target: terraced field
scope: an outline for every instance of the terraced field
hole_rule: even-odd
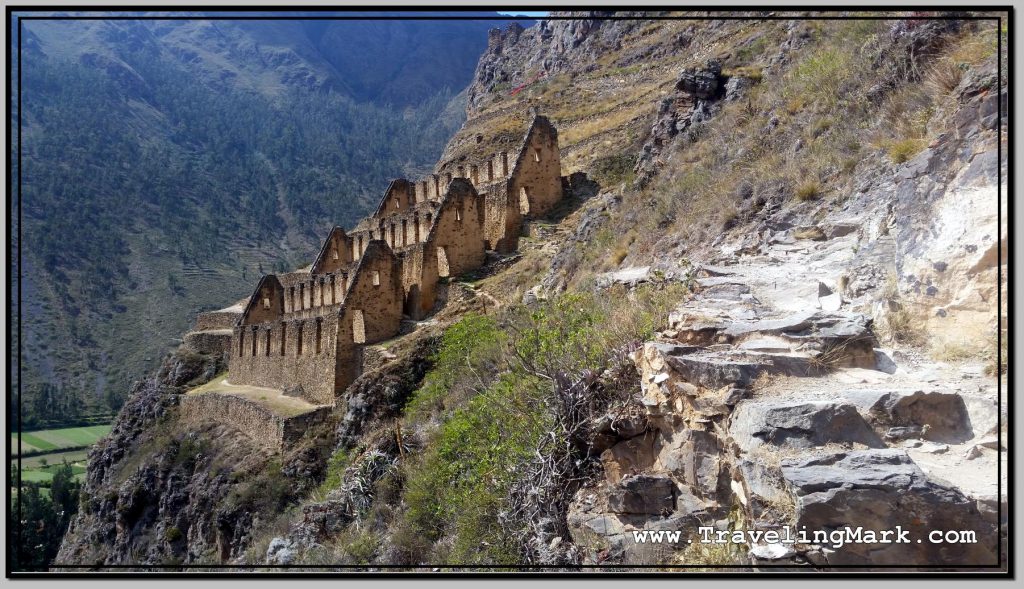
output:
[[[20,435],[20,454],[40,454],[87,447],[109,433],[112,427],[108,425],[91,426],[23,432]],[[19,437],[18,433],[11,433],[12,453],[19,454]]]
[[[39,483],[42,487],[48,487],[58,469],[66,462],[71,465],[73,475],[78,480],[83,480],[86,470],[87,448],[110,432],[112,426],[106,425],[91,426],[22,432],[21,437],[20,450],[24,455],[21,461],[21,477],[23,482]],[[19,451],[18,434],[14,432],[11,436],[12,451],[16,458]],[[11,460],[11,466],[17,468],[17,460]]]

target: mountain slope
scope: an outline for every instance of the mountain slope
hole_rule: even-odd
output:
[[[62,546],[59,562],[279,565],[458,565],[488,570],[525,563],[564,571],[586,565],[784,566],[811,570],[908,562],[908,568],[989,564],[998,554],[993,539],[1007,530],[1005,497],[995,492],[1005,414],[1006,366],[999,363],[995,337],[1007,326],[991,291],[1006,274],[1005,229],[992,214],[1007,203],[998,156],[1007,121],[998,116],[1007,89],[998,85],[997,29],[985,22],[920,19],[825,21],[802,19],[611,21],[584,13],[492,36],[467,92],[467,120],[442,153],[443,162],[506,146],[534,108],[558,126],[567,194],[548,218],[530,219],[516,256],[495,256],[480,272],[448,281],[438,313],[397,338],[367,349],[365,373],[339,397],[324,426],[272,458],[223,424],[191,424],[173,409],[181,395],[218,371],[217,358],[197,359],[182,347],[121,414],[114,435],[93,451],[87,500]],[[979,542],[954,552],[941,545],[768,546],[752,541],[729,547],[699,543],[699,525],[725,530],[774,529],[791,523],[829,530],[860,521],[866,526],[977,531]],[[681,543],[638,544],[632,532],[682,531]],[[150,407],[166,408],[159,433],[146,426]],[[252,463],[230,463],[237,446],[249,444]],[[266,486],[272,507],[251,490]]]

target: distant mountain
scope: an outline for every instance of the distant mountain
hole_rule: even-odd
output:
[[[133,375],[152,369],[197,311],[223,306],[247,294],[261,272],[290,268],[313,252],[328,226],[348,224],[365,214],[393,176],[418,174],[432,167],[447,141],[464,120],[464,89],[487,42],[487,29],[507,24],[501,21],[361,20],[212,20],[197,17],[183,20],[60,20],[23,22],[23,320],[24,417],[29,425],[74,420],[85,414],[105,414],[119,405]]]

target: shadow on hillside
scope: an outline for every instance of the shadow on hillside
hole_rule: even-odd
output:
[[[538,220],[558,224],[581,207],[584,203],[598,194],[601,188],[600,184],[587,176],[586,172],[577,172],[562,178],[563,188],[563,197],[552,209],[548,214]]]

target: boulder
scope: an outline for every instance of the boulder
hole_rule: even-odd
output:
[[[950,443],[960,443],[972,437],[971,421],[963,398],[955,393],[915,391],[853,390],[844,394],[845,398],[856,406],[865,417],[877,430],[895,438],[919,437],[932,441]]]
[[[870,319],[862,314],[849,314],[820,311],[804,311],[784,318],[749,322],[733,322],[720,332],[727,341],[738,344],[771,336],[788,341],[793,349],[801,348],[820,356],[831,365],[876,369],[875,350],[876,341],[870,329]],[[834,296],[830,294],[823,298]]]
[[[667,362],[675,376],[685,382],[709,389],[719,389],[726,386],[746,387],[765,370],[766,365],[751,358],[749,355],[726,353],[697,354],[668,357]]]
[[[992,399],[972,395],[962,397],[969,416],[972,431],[975,436],[993,435],[998,432],[1000,407],[994,402],[994,394]],[[1007,423],[1006,409],[1004,405],[1003,424]]]
[[[593,445],[596,451],[601,452],[613,446],[617,443],[643,434],[648,428],[648,420],[646,415],[620,409],[608,412],[593,420],[593,430],[595,435]]]
[[[812,326],[811,318],[815,316],[815,312],[805,312],[780,319],[764,320],[753,322],[738,322],[731,325],[723,332],[733,339],[753,334],[761,334],[776,335],[791,332],[800,332]]]
[[[608,491],[608,508],[611,513],[634,514],[669,514],[675,510],[675,485],[668,477],[649,475],[632,475],[626,477],[617,485]]]
[[[689,94],[698,99],[712,99],[718,94],[721,81],[721,64],[716,60],[709,60],[703,68],[687,68],[682,71],[676,85],[676,89]]]
[[[994,435],[990,435],[982,438],[977,442],[977,446],[990,449],[997,450],[1005,450],[1005,447],[1001,443],[999,437]]]
[[[622,284],[632,288],[639,284],[651,281],[651,269],[648,265],[643,267],[632,267],[600,275],[597,279],[598,286],[606,288],[614,284]]]
[[[296,549],[292,543],[284,538],[279,537],[275,537],[269,543],[265,557],[266,564],[276,565],[289,565],[293,563],[297,556]]]
[[[875,368],[879,371],[889,374],[893,374],[897,372],[898,367],[894,360],[891,352],[884,349],[876,348],[874,349],[875,361]]]
[[[742,350],[751,352],[770,353],[787,353],[792,351],[793,345],[791,341],[785,338],[776,336],[766,335],[764,336],[756,337],[742,341],[737,347]]]
[[[734,474],[737,478],[731,481],[730,488],[733,494],[751,517],[751,522],[764,522],[771,523],[788,519],[793,514],[789,512],[793,502],[791,495],[783,484],[778,466],[770,464],[760,458],[748,458],[748,454],[737,459]],[[780,513],[784,508],[788,513]]]
[[[861,229],[861,224],[853,222],[834,222],[825,227],[825,232],[828,239],[834,239],[852,234]]]
[[[828,312],[837,312],[842,306],[843,301],[841,296],[838,292],[817,298],[819,305],[822,310]]]
[[[796,529],[830,532],[848,527],[879,532],[885,530],[905,530],[910,543],[848,543],[841,546],[812,539],[814,543],[823,546],[822,558],[827,565],[903,565],[911,567],[997,566],[995,526],[983,518],[975,502],[956,489],[932,482],[902,449],[872,449],[846,452],[806,459],[784,460],[781,467],[786,484],[797,500]],[[974,543],[934,543],[929,541],[929,532],[934,531],[974,531],[978,540]]]
[[[828,401],[745,401],[737,406],[730,423],[729,432],[736,445],[745,452],[766,444],[778,446],[805,448],[820,446],[831,442],[840,443],[846,442],[863,444],[872,447],[884,447],[883,443],[867,424],[852,404]]]
[[[728,101],[734,101],[739,99],[745,95],[747,89],[753,86],[754,80],[748,77],[735,76],[729,78],[725,86],[725,99]]]

